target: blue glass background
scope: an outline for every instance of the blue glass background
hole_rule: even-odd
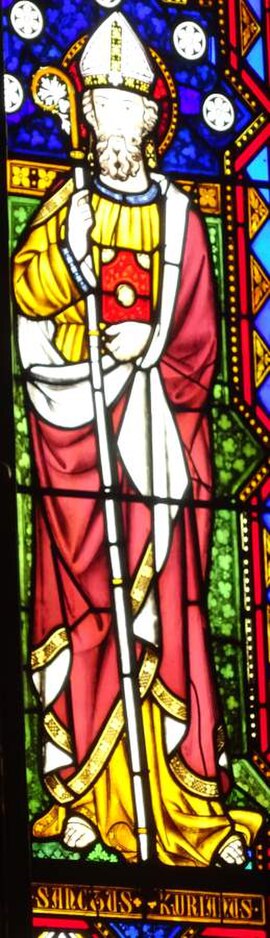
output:
[[[180,936],[185,928],[186,927],[178,924],[174,925],[165,922],[160,923],[148,922],[147,923],[124,921],[110,922],[110,929],[113,931],[117,938],[176,938],[176,936]]]
[[[195,5],[187,12],[178,7],[168,7],[160,0],[123,0],[117,9],[125,13],[145,43],[157,49],[165,61],[177,85],[179,109],[179,123],[173,143],[161,162],[160,169],[169,172],[176,172],[182,175],[189,174],[204,176],[218,176],[222,167],[223,150],[232,140],[250,121],[250,110],[235,93],[219,76],[215,35],[217,31],[215,11],[199,12]],[[67,158],[68,146],[57,119],[40,112],[32,100],[30,87],[32,75],[40,65],[45,65],[51,62],[59,63],[73,41],[86,32],[91,32],[110,11],[101,8],[95,0],[52,0],[47,4],[39,4],[44,16],[44,30],[38,38],[32,41],[19,39],[10,22],[10,10],[13,4],[4,0],[3,5],[5,70],[17,76],[24,87],[24,101],[19,111],[7,117],[10,151],[24,157],[39,158],[61,160]],[[200,61],[191,63],[181,58],[175,51],[172,38],[175,26],[186,18],[199,22],[207,35],[207,47],[205,55]],[[202,105],[206,95],[215,91],[223,91],[233,103],[236,115],[235,125],[230,132],[218,133],[207,127],[201,115]]]

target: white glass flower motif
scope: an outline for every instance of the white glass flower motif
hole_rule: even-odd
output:
[[[66,84],[56,76],[43,76],[41,79],[38,90],[38,96],[44,103],[47,107],[57,113],[61,120],[61,124],[62,128],[66,133],[70,134],[70,104],[68,96]]]
[[[206,97],[205,102],[204,100],[202,111],[205,122],[213,131],[222,132],[229,130],[233,125],[235,118],[235,111],[232,103],[223,93],[212,93]]]
[[[66,932],[61,931],[61,932],[57,931],[57,932],[53,930],[54,931],[45,931],[40,934],[40,938],[82,938],[84,937],[77,932],[65,931]]]
[[[112,9],[118,6],[121,2],[121,0],[96,0],[96,1],[98,4],[100,6],[107,9]]]
[[[41,11],[37,5],[29,0],[20,0],[14,4],[11,10],[10,19],[14,31],[23,39],[34,39],[38,37],[42,31],[43,27],[43,17]]]
[[[206,36],[201,26],[192,21],[186,21],[177,25],[173,34],[173,40],[176,50],[180,56],[188,60],[199,60],[204,54],[206,47]]]
[[[12,114],[19,110],[23,101],[24,95],[22,85],[16,77],[9,73],[5,73],[4,78],[4,90],[5,110],[7,114]]]

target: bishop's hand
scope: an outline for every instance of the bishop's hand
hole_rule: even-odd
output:
[[[71,250],[78,263],[86,256],[89,246],[88,239],[89,233],[93,225],[93,218],[90,205],[89,196],[89,191],[86,189],[82,189],[72,195],[68,217],[68,239]]]
[[[123,362],[131,361],[137,359],[144,351],[149,341],[152,329],[148,324],[135,321],[125,321],[107,327],[102,337],[106,351],[113,356],[116,361]]]

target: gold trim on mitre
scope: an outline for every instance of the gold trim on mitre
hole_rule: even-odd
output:
[[[125,78],[121,75],[121,79],[117,82],[117,86],[120,90],[125,89],[128,91],[133,92],[140,93],[146,96],[149,94],[150,86],[145,82],[135,78]],[[93,76],[86,76],[84,80],[85,86],[91,88],[100,88],[104,87],[111,88],[116,86],[116,81],[113,82],[110,74],[100,74]]]
[[[53,632],[45,641],[32,651],[31,656],[31,667],[33,671],[40,669],[48,665],[64,648],[69,647],[69,640],[65,627],[60,627]]]
[[[184,764],[181,760],[179,755],[175,754],[170,761],[170,766],[173,773],[182,786],[186,788],[190,792],[201,797],[212,799],[218,798],[220,794],[217,782],[206,778],[203,778],[195,774],[188,768]]]
[[[90,38],[84,49],[80,62],[80,69],[85,86],[95,88],[106,87],[124,89],[144,94],[149,94],[155,75],[147,53],[142,43],[123,14],[116,11],[104,20]]]

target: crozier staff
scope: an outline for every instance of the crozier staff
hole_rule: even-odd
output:
[[[159,114],[152,92],[155,76],[147,52],[122,14],[116,12],[106,19],[88,41],[79,64],[85,86],[84,110],[95,136],[98,170],[92,192],[74,193],[71,179],[41,207],[14,262],[15,294],[20,307],[19,338],[22,364],[26,371],[33,450],[39,482],[61,493],[42,498],[36,508],[36,571],[32,653],[33,678],[44,710],[44,779],[53,804],[34,824],[35,837],[62,837],[70,847],[86,847],[99,837],[130,861],[138,859],[135,816],[112,604],[108,548],[105,527],[92,388],[89,381],[88,344],[85,296],[90,284],[99,298],[99,320],[104,327],[102,366],[105,398],[112,426],[111,445],[117,464],[117,494],[120,498],[128,588],[131,602],[136,654],[136,680],[139,687],[157,854],[164,864],[206,865],[211,862],[244,863],[246,846],[262,820],[254,813],[226,811],[223,794],[229,787],[227,756],[210,662],[204,592],[211,528],[210,508],[180,504],[190,485],[197,506],[210,500],[212,480],[208,422],[204,408],[212,383],[216,357],[216,330],[212,280],[204,228],[185,195],[162,175],[148,173],[143,146]]]

